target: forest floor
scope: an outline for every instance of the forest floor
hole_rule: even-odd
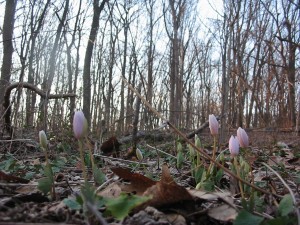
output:
[[[77,144],[71,135],[50,135],[48,154],[52,173],[45,163],[45,156],[38,143],[38,134],[34,137],[10,141],[0,140],[0,225],[5,224],[131,224],[162,225],[166,224],[179,225],[192,224],[196,225],[221,224],[249,224],[253,225],[268,224],[298,224],[300,172],[300,137],[292,132],[265,130],[249,130],[250,147],[242,150],[239,159],[239,176],[265,191],[265,194],[237,180],[225,171],[214,166],[210,169],[210,161],[203,159],[200,154],[199,162],[195,162],[196,156],[184,141],[180,141],[183,153],[179,158],[175,136],[168,131],[160,131],[161,138],[140,138],[137,146],[143,154],[143,160],[139,161],[129,151],[130,143],[121,145],[121,151],[117,158],[95,154],[95,166],[93,170],[88,149],[95,150],[95,146],[90,141],[84,144],[87,173],[87,182],[85,183]],[[228,150],[228,143],[219,145],[217,153],[219,163],[236,173],[233,162]],[[206,129],[200,136],[202,148],[207,154],[212,155],[213,139]],[[56,190],[50,188],[53,183]]]

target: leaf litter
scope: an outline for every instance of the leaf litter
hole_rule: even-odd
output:
[[[107,222],[107,224],[252,224],[282,224],[282,222],[289,224],[297,224],[296,219],[289,219],[294,213],[295,208],[299,207],[299,144],[295,143],[294,138],[290,137],[285,133],[278,137],[281,141],[261,144],[261,139],[252,136],[261,136],[251,131],[252,139],[260,144],[252,143],[252,151],[248,158],[252,169],[251,175],[255,184],[271,191],[276,195],[268,195],[255,192],[255,196],[248,196],[247,201],[243,202],[239,193],[230,192],[231,183],[228,174],[224,173],[221,180],[222,185],[216,183],[213,190],[195,189],[195,185],[189,164],[184,164],[181,169],[176,168],[176,156],[168,158],[168,154],[173,154],[171,141],[167,149],[163,149],[167,154],[159,154],[160,165],[156,164],[156,151],[148,147],[147,139],[140,143],[144,156],[143,164],[137,161],[126,160],[122,161],[122,154],[116,162],[113,158],[101,158],[97,159],[97,165],[106,176],[106,181],[102,184],[98,184],[95,188],[100,200],[104,202],[97,207]],[[12,153],[5,153],[1,155],[0,176],[0,224],[23,222],[34,223],[87,224],[86,210],[79,203],[78,196],[83,180],[81,168],[78,158],[68,158],[65,152],[50,154],[51,162],[62,156],[68,159],[66,163],[58,166],[55,175],[60,177],[55,183],[56,199],[52,200],[49,195],[42,194],[37,188],[38,180],[44,176],[42,170],[44,159],[34,157],[37,150],[30,145],[30,150],[24,149],[25,154],[20,159]],[[272,171],[265,168],[258,162],[265,162],[278,171],[291,188],[297,198],[298,205],[294,205],[288,191]],[[94,184],[91,174],[91,169],[88,165],[88,175],[90,184]],[[32,178],[26,180],[24,175],[30,172],[33,174]],[[205,142],[210,149],[210,139],[204,135]],[[122,213],[117,216],[110,212],[108,208]],[[95,217],[91,224],[102,224]],[[219,152],[225,150],[227,146],[222,146]],[[66,205],[66,199],[72,199]],[[225,166],[229,167],[230,163],[226,162]],[[28,145],[22,144],[23,149]],[[167,146],[165,142],[162,146]],[[75,146],[73,151],[77,151]],[[157,145],[162,143],[153,143]]]

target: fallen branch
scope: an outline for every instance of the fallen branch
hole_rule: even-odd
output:
[[[9,85],[6,89],[4,95],[4,103],[3,101],[4,112],[3,116],[4,120],[4,127],[7,131],[9,133],[10,137],[12,136],[12,132],[10,116],[11,116],[11,108],[10,95],[12,90],[16,88],[26,88],[31,90],[38,94],[41,98],[46,99],[50,99],[67,98],[76,97],[76,94],[72,93],[64,94],[49,94],[46,92],[40,89],[34,85],[30,83],[24,82],[17,82]]]

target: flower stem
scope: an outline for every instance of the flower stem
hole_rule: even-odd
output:
[[[234,160],[234,164],[236,171],[237,176],[240,177],[240,172],[238,163],[237,158],[235,155]],[[239,188],[241,193],[241,197],[244,198],[244,195],[242,183],[239,179]]]
[[[85,166],[84,158],[83,145],[82,140],[79,139],[78,141],[79,145],[80,156],[81,160],[82,171],[85,183],[87,182],[87,176]]]
[[[87,136],[86,138],[86,143],[88,143],[88,146],[90,157],[91,162],[92,166],[93,171],[95,166],[94,158],[90,143],[89,142]]]
[[[55,189],[55,185],[54,181],[52,168],[50,164],[48,155],[47,150],[49,149],[42,147],[43,149],[43,151],[45,155],[45,159],[46,167],[49,167],[47,168],[51,171],[52,177],[48,177],[48,179],[51,179],[51,186],[52,184],[50,191],[50,195],[52,200],[54,201],[56,198]]]
[[[215,162],[216,158],[216,136],[214,136],[214,142],[213,147],[212,158]],[[209,166],[207,174],[209,175],[212,169],[214,163],[212,162],[214,161],[211,161]]]

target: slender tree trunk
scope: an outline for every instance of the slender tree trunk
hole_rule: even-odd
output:
[[[124,78],[125,78],[127,59],[127,51],[128,37],[128,33],[129,25],[127,19],[128,13],[127,11],[125,16],[124,23],[124,48],[122,64],[122,69],[121,73]],[[118,130],[121,132],[125,131],[124,130],[124,124],[125,118],[124,120],[125,110],[125,87],[123,82],[121,82],[121,87],[120,98],[121,96],[120,103],[120,112],[118,124]]]
[[[49,68],[47,80],[43,89],[48,92],[48,95],[50,93],[56,69],[55,70],[56,64],[57,54],[59,45],[59,41],[61,37],[62,30],[67,17],[67,15],[69,8],[69,0],[66,0],[65,5],[64,11],[61,19],[60,20],[56,33],[55,40],[51,51],[49,60],[48,65],[49,63]],[[40,118],[40,122],[44,123],[43,124],[42,127],[46,132],[47,128],[47,118],[48,110],[47,106],[48,104],[48,100],[46,97],[45,100],[44,98],[40,107],[41,114]]]
[[[33,65],[34,61],[34,57],[36,53],[36,43],[37,37],[44,22],[44,20],[50,1],[51,0],[47,0],[47,1],[41,14],[39,17],[37,28],[35,28],[32,24],[31,27],[31,44],[28,62],[28,83],[33,84],[34,84],[34,67]],[[36,101],[36,93],[30,90],[27,91],[26,100],[26,120],[25,125],[28,127],[32,127],[34,122],[34,109]],[[32,9],[31,13],[31,18],[32,22],[34,20],[34,16],[33,14],[34,10]]]
[[[94,0],[93,3],[93,7],[94,11],[92,23],[89,37],[85,54],[84,64],[83,77],[83,112],[88,122],[88,124],[91,124],[91,113],[90,109],[91,105],[91,78],[90,71],[92,55],[98,31],[100,14],[103,9],[105,4],[109,0],[103,0],[99,7],[99,0]]]
[[[5,12],[3,26],[3,60],[1,69],[0,88],[0,101],[1,107],[4,100],[3,98],[5,89],[9,84],[11,76],[12,58],[13,50],[13,34],[15,18],[15,15],[17,0],[6,0]],[[2,110],[0,110],[1,114],[0,115],[2,115]]]

